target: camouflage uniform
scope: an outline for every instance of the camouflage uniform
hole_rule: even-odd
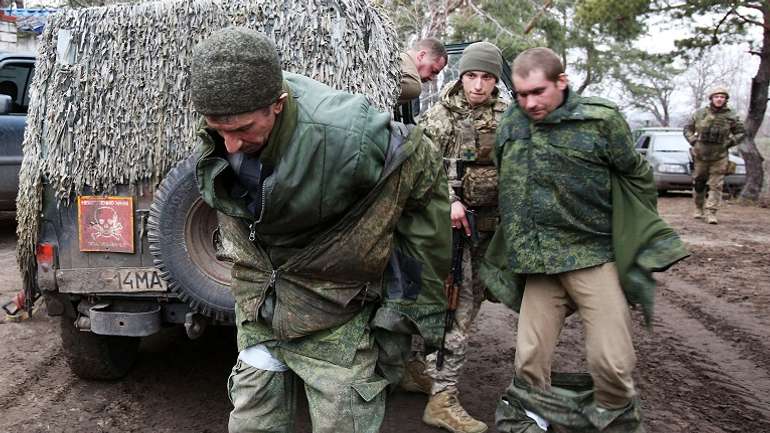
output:
[[[498,89],[494,90],[493,95],[486,103],[473,107],[468,103],[463,92],[462,84],[459,80],[446,86],[443,90],[441,100],[425,113],[420,122],[443,154],[449,182],[450,202],[460,201],[477,215],[480,243],[474,246],[466,244],[463,250],[463,277],[454,324],[451,331],[446,335],[445,346],[447,353],[442,371],[435,368],[435,353],[428,356],[427,373],[433,380],[432,395],[451,387],[456,388],[460,371],[465,362],[470,329],[484,298],[484,287],[478,276],[479,261],[483,257],[498,220],[497,201],[497,181],[496,170],[492,162],[492,153],[498,121],[509,104],[498,98]],[[458,175],[458,160],[464,167],[464,176]]]
[[[203,200],[218,211],[222,247],[219,256],[233,262],[231,290],[234,294],[239,355],[258,346],[289,370],[256,368],[238,360],[227,383],[234,407],[230,417],[230,432],[292,432],[297,378],[304,382],[315,433],[377,432],[384,416],[386,385],[396,382],[404,344],[410,333],[419,333],[431,344],[439,344],[445,301],[442,284],[449,266],[449,218],[445,176],[432,144],[417,127],[408,136],[393,124],[389,129],[389,114],[376,112],[362,96],[339,92],[303,76],[284,72],[284,89],[289,95],[265,146],[258,157],[262,168],[253,187],[227,157],[221,136],[201,122],[197,178]]]
[[[729,162],[728,149],[740,143],[745,136],[744,126],[733,111],[725,106],[717,109],[710,105],[696,111],[691,117],[684,129],[683,133],[692,146],[691,152],[694,164],[693,181],[693,194],[696,207],[696,215],[702,215],[704,208],[708,216],[713,217],[721,204],[725,174],[729,174],[728,169]],[[705,196],[708,185],[708,197]]]
[[[508,270],[526,278],[518,323],[514,383],[499,404],[496,416],[498,430],[502,432],[537,431],[533,420],[526,416],[520,405],[521,399],[510,390],[522,389],[517,383],[523,383],[554,396],[552,400],[573,404],[562,395],[551,391],[551,358],[566,315],[578,311],[585,323],[588,365],[594,384],[594,392],[581,397],[577,411],[585,410],[585,416],[612,420],[619,415],[638,412],[631,374],[635,364],[635,356],[631,338],[630,317],[617,272],[612,241],[612,207],[611,180],[613,175],[636,177],[649,173],[649,167],[634,149],[628,125],[613,103],[600,98],[584,98],[566,89],[564,103],[542,120],[532,121],[516,103],[503,116],[498,129],[495,156],[499,171],[500,226],[492,243],[503,238]],[[553,406],[543,398],[538,405],[526,405],[527,409],[544,416],[557,409],[575,412],[575,407]],[[639,417],[619,431],[642,431]],[[603,427],[581,431],[600,431]],[[597,411],[597,404],[607,411]]]

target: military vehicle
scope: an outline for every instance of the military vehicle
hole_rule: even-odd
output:
[[[212,32],[229,25],[243,25],[273,36],[286,70],[304,74],[339,89],[365,94],[380,109],[388,112],[395,103],[400,86],[399,43],[391,24],[365,0],[249,0],[225,2],[210,0],[176,0],[65,10],[50,16],[40,42],[28,118],[18,201],[19,262],[29,300],[41,292],[49,315],[61,317],[62,346],[72,371],[82,378],[109,379],[125,376],[134,362],[141,339],[169,326],[184,326],[190,339],[199,336],[208,326],[233,325],[235,304],[228,288],[230,267],[216,258],[219,237],[215,212],[200,200],[194,174],[197,114],[193,111],[189,91],[189,63],[193,46]]]

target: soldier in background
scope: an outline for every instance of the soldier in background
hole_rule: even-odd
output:
[[[442,42],[434,38],[426,38],[417,42],[405,52],[401,53],[401,94],[398,101],[400,103],[406,103],[420,96],[422,83],[434,80],[437,75],[447,65],[447,52]]]
[[[693,183],[693,193],[696,209],[693,217],[697,219],[705,219],[710,224],[718,224],[716,213],[721,204],[725,174],[729,174],[729,161],[728,152],[729,148],[739,144],[745,136],[745,129],[735,112],[728,108],[729,93],[726,88],[721,86],[713,89],[709,92],[709,105],[698,110],[693,114],[683,131],[686,138],[692,146],[691,153],[694,162]],[[708,196],[706,199],[706,189],[708,185]]]
[[[440,101],[425,113],[420,123],[442,152],[449,179],[452,224],[455,229],[461,229],[470,237],[471,231],[465,211],[474,211],[477,223],[479,242],[472,247],[468,241],[463,249],[463,277],[454,323],[445,340],[446,357],[442,370],[436,369],[436,353],[428,356],[425,370],[432,382],[429,401],[425,409],[423,420],[428,424],[444,428],[455,433],[480,433],[487,430],[486,424],[471,417],[460,404],[457,385],[460,371],[465,362],[470,329],[484,298],[484,287],[478,276],[478,266],[497,224],[497,182],[496,169],[491,160],[498,121],[509,104],[498,98],[499,91],[496,85],[500,78],[502,55],[497,46],[487,42],[478,42],[467,46],[459,62],[460,79],[444,87]],[[421,366],[413,361],[408,365],[407,377],[420,378]],[[425,378],[416,382],[426,383]]]

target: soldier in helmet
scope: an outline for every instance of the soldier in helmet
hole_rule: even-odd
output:
[[[727,107],[729,92],[725,87],[719,86],[709,92],[709,105],[698,110],[694,113],[684,129],[684,135],[691,145],[691,153],[694,161],[693,184],[694,190],[693,194],[696,208],[693,218],[704,219],[710,224],[717,224],[716,212],[721,203],[724,180],[729,164],[728,149],[740,143],[745,135],[745,128],[734,111]],[[705,196],[708,186],[708,197]]]
[[[487,430],[486,424],[471,417],[461,405],[458,396],[457,381],[464,362],[471,326],[484,298],[484,287],[478,276],[478,266],[497,224],[497,171],[491,160],[497,124],[509,104],[500,98],[496,85],[501,75],[502,55],[498,47],[488,42],[476,42],[465,49],[459,62],[459,79],[448,84],[442,91],[440,100],[425,113],[420,122],[442,152],[449,179],[452,224],[454,228],[471,234],[465,210],[472,210],[476,217],[479,240],[478,245],[465,244],[462,261],[463,273],[455,321],[445,340],[447,355],[441,371],[436,368],[436,354],[427,356],[426,370],[431,396],[424,412],[423,422],[444,428],[454,433],[480,433]],[[406,376],[420,376],[420,371],[414,372],[414,363],[409,363]]]

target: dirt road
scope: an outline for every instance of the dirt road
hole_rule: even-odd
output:
[[[639,360],[636,377],[642,400],[648,433],[770,432],[770,209],[729,204],[720,214],[721,222],[717,227],[692,220],[689,196],[673,196],[660,199],[660,213],[681,233],[694,255],[660,277],[653,330],[645,330],[637,313],[635,336]],[[93,382],[76,379],[69,371],[61,353],[57,321],[40,311],[30,320],[16,322],[0,317],[0,431],[24,433],[41,432],[196,432],[225,432],[230,404],[225,393],[225,380],[236,354],[231,339],[219,332],[190,342],[181,330],[170,330],[143,341],[139,361],[127,378],[117,382]],[[516,315],[500,306],[486,303],[482,310],[461,386],[462,397],[469,412],[493,426],[495,402],[510,380]],[[391,397],[383,433],[439,432],[420,423],[426,396],[398,393]],[[15,269],[13,219],[5,214],[0,221],[0,301],[6,302],[19,288],[19,278]],[[572,318],[562,337],[554,368],[563,371],[583,371],[580,320]],[[310,433],[308,418],[303,414],[297,432]]]

